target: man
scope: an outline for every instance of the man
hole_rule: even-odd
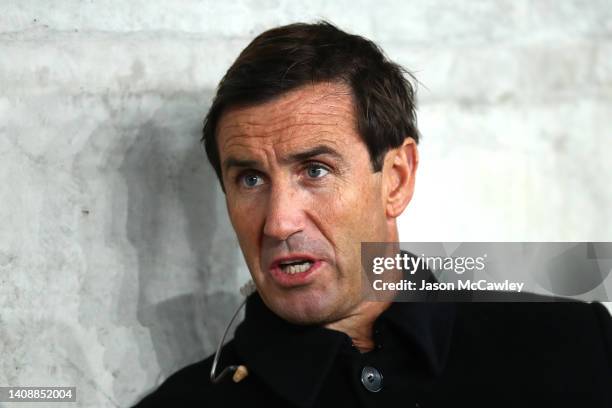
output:
[[[228,212],[257,291],[248,298],[245,319],[237,329],[234,339],[222,348],[217,374],[229,365],[240,365],[240,377],[226,376],[215,384],[209,377],[214,356],[179,371],[137,406],[232,406],[301,407],[370,406],[442,407],[449,406],[612,406],[612,326],[606,310],[600,304],[564,303],[399,303],[366,300],[361,289],[361,242],[398,242],[397,220],[412,198],[418,161],[414,92],[399,66],[387,60],[376,45],[361,37],[348,34],[327,23],[287,25],[262,33],[242,52],[223,78],[205,122],[203,139],[209,159],[225,193]]]

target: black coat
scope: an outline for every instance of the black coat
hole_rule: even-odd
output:
[[[376,321],[374,327],[375,350],[361,354],[344,333],[319,327],[307,327],[291,325],[273,314],[256,293],[248,299],[245,320],[238,326],[234,339],[224,346],[218,371],[231,364],[244,364],[250,374],[237,384],[229,377],[215,385],[209,379],[212,357],[184,368],[170,377],[155,391],[139,403],[137,407],[381,407],[573,407],[612,407],[612,320],[603,305],[574,302],[504,303],[393,303]],[[374,375],[362,382],[364,367],[375,368]],[[379,392],[371,392],[366,388],[374,389],[380,385]]]

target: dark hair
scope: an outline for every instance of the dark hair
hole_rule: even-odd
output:
[[[360,36],[348,34],[326,21],[313,24],[297,23],[268,30],[256,37],[240,54],[221,80],[209,111],[205,119],[202,138],[207,155],[223,187],[219,154],[216,137],[216,127],[223,112],[227,107],[255,105],[266,102],[284,93],[309,83],[342,81],[351,87],[356,111],[358,131],[367,146],[374,172],[381,170],[384,157],[388,150],[400,146],[406,137],[411,137],[418,143],[419,137],[416,121],[414,88],[404,75],[413,76],[400,66],[387,59],[382,51],[375,43]]]

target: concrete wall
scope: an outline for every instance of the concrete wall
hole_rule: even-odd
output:
[[[198,144],[201,122],[217,82],[238,53],[258,32],[282,23],[327,18],[346,29],[372,38],[383,46],[389,56],[414,71],[423,85],[419,87],[422,161],[415,200],[401,220],[403,240],[461,241],[470,240],[589,240],[612,241],[612,25],[612,1],[427,1],[235,1],[230,4],[213,1],[1,1],[0,9],[0,385],[76,385],[80,407],[129,406],[175,370],[210,353],[238,299],[237,287],[248,277],[224,209],[224,198]]]

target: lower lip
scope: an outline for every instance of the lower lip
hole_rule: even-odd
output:
[[[290,274],[283,272],[281,268],[277,266],[271,269],[270,270],[271,275],[276,283],[283,287],[292,287],[305,285],[310,283],[314,278],[321,267],[323,262],[318,260],[312,264],[308,270],[294,274]]]

